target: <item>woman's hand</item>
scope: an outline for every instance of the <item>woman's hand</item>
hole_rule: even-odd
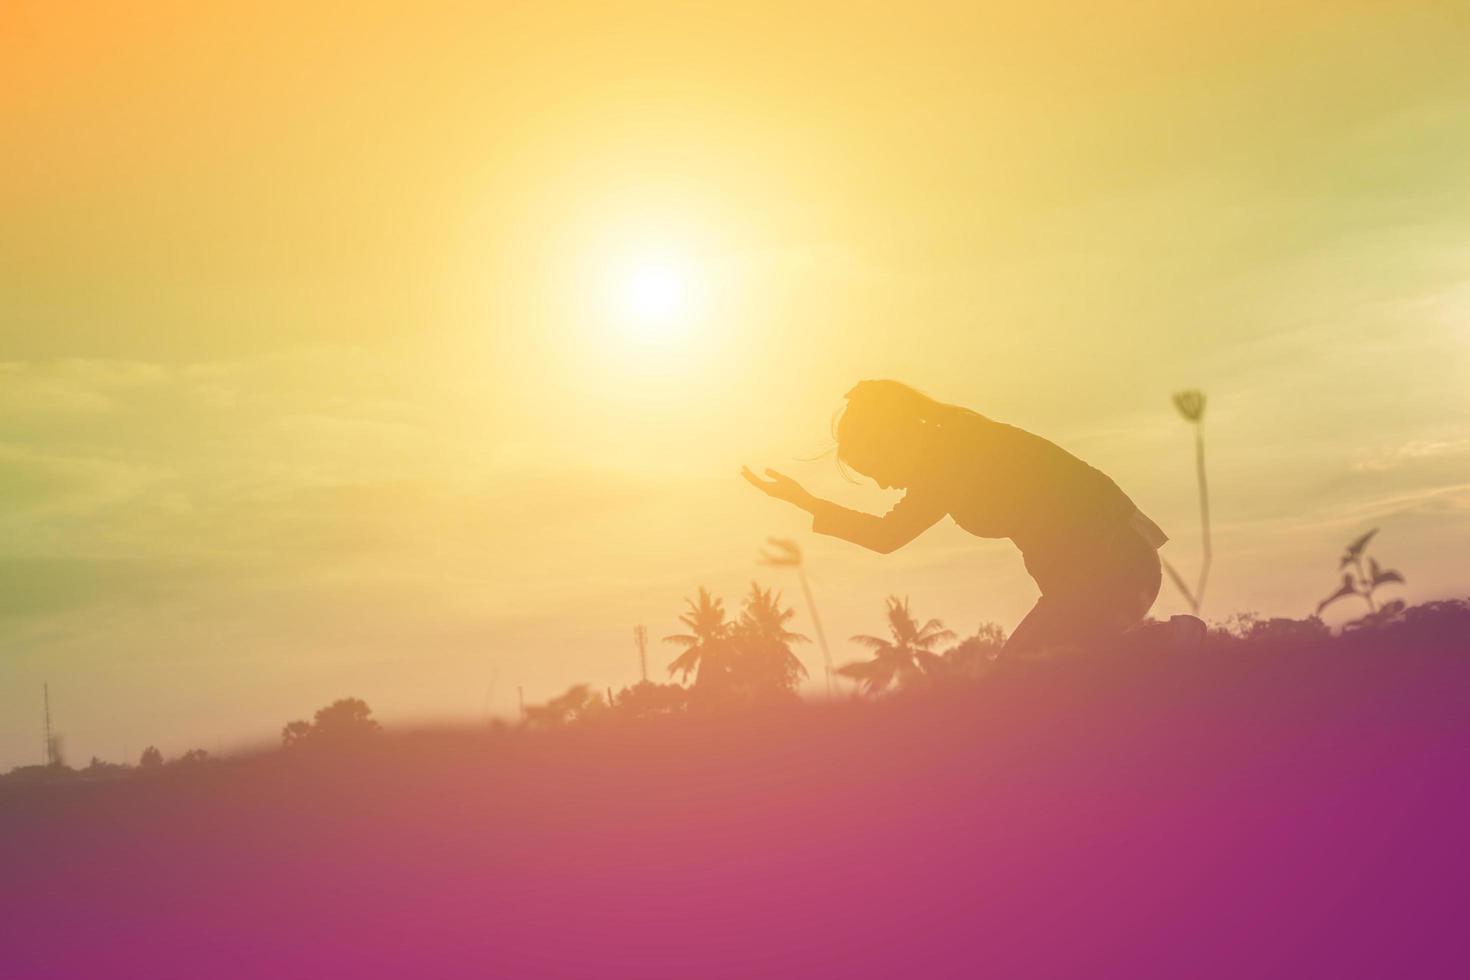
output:
[[[809,511],[809,506],[816,498],[793,479],[769,468],[764,471],[768,479],[763,479],[752,471],[749,467],[742,468],[742,476],[755,487],[770,496],[793,504]]]

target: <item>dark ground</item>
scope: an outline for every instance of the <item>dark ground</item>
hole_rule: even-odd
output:
[[[765,713],[587,725],[551,733],[447,731],[386,735],[360,751],[277,753],[94,784],[0,786],[0,974],[5,977],[464,976],[550,977],[1043,976],[1462,976],[1470,958],[1469,891],[1470,649],[1461,628],[1421,628],[1295,649],[1241,643],[1189,655],[1132,655],[1020,667],[963,690],[874,704],[799,707]]]

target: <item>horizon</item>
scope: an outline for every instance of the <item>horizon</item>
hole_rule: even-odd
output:
[[[516,715],[516,688],[537,704],[580,682],[617,689],[639,679],[633,627],[647,626],[649,678],[663,681],[684,600],[703,585],[734,607],[752,579],[781,590],[798,632],[813,633],[794,575],[756,564],[768,536],[799,540],[836,663],[858,658],[846,637],[879,629],[891,593],[964,635],[991,621],[1011,631],[1037,595],[1010,541],[975,539],[948,520],[886,557],[810,532],[811,519],[752,492],[739,467],[776,467],[837,502],[882,513],[899,495],[844,481],[829,453],[831,414],[858,379],[891,378],[1050,439],[1112,477],[1172,538],[1161,554],[1189,574],[1200,558],[1193,433],[1169,401],[1184,388],[1204,391],[1215,561],[1202,615],[1307,616],[1336,585],[1342,546],[1376,526],[1375,554],[1408,579],[1391,594],[1410,603],[1470,595],[1464,561],[1470,530],[1470,69],[1468,16],[1451,4],[1354,5],[1312,1],[1264,14],[1232,5],[1115,5],[1084,21],[1060,5],[875,10],[759,3],[686,10],[579,3],[467,13],[370,3],[343,17],[278,3],[236,10],[17,4],[0,15],[0,204],[11,218],[0,238],[0,529],[0,771],[39,761],[43,683],[70,762],[274,741],[281,726],[341,697],[361,697],[388,726]],[[1167,580],[1152,615],[1189,611]],[[809,643],[796,651],[820,690],[820,653]]]

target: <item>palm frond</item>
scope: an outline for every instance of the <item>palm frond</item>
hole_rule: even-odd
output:
[[[671,675],[675,673],[680,673],[683,679],[687,679],[688,675],[698,668],[703,650],[698,647],[693,647],[686,651],[669,664],[668,671]]]
[[[926,675],[933,677],[944,675],[952,671],[952,664],[942,656],[926,650],[919,650],[914,654],[918,665]]]
[[[952,630],[946,629],[938,619],[929,619],[914,637],[914,645],[922,648],[926,648],[934,643],[954,639],[956,635]]]
[[[863,662],[857,662],[845,665],[835,671],[840,675],[862,682],[865,693],[874,693],[884,690],[892,683],[894,672],[892,664],[879,660]]]

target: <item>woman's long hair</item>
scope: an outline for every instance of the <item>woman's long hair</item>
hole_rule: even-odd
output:
[[[833,416],[832,434],[836,444],[838,465],[842,468],[846,456],[854,447],[889,444],[893,441],[917,440],[927,431],[937,430],[962,418],[979,417],[977,413],[963,407],[938,401],[910,386],[894,380],[875,379],[861,381],[846,393],[846,402]]]

